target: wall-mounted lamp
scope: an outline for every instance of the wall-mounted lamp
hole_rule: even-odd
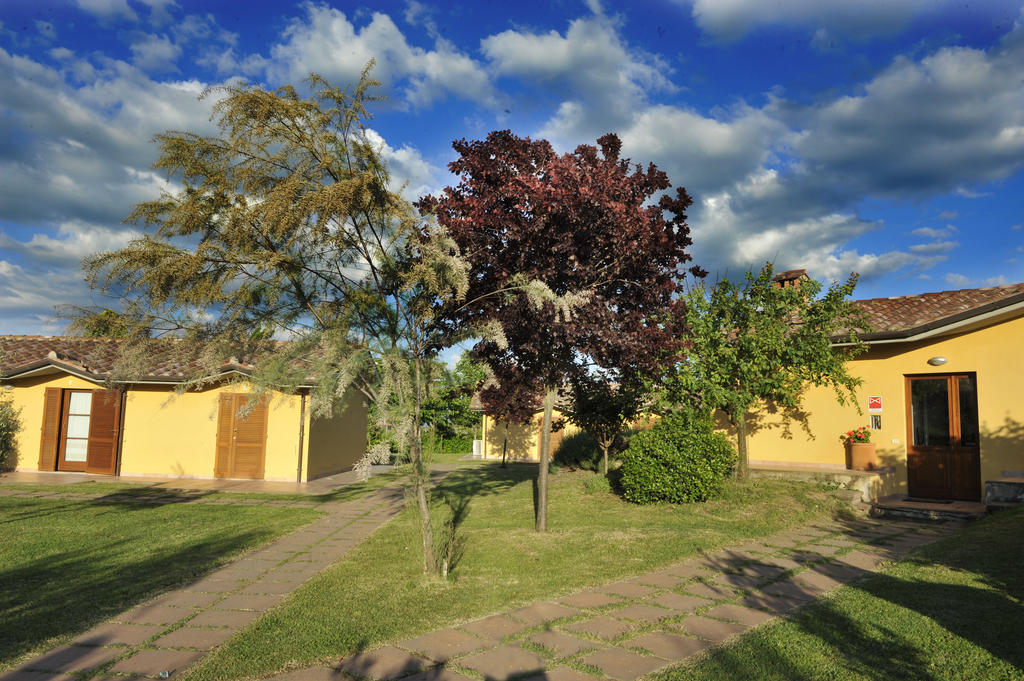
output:
[[[927,363],[932,366],[941,366],[947,363],[947,357],[937,356],[931,358],[927,360]]]

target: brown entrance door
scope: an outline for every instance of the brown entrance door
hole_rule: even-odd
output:
[[[979,501],[981,495],[980,472],[980,448],[977,406],[976,378],[974,374],[906,376],[908,440],[908,492],[914,497]]]
[[[40,470],[54,470],[44,462],[52,460],[45,450],[49,447],[55,447],[56,470],[114,475],[116,471],[121,409],[121,392],[117,390],[71,390],[47,389],[44,413],[43,435]]]
[[[265,448],[267,427],[267,401],[265,397],[255,404],[250,404],[251,398],[248,394],[224,393],[220,395],[215,465],[215,477],[222,478],[260,479],[264,477]]]

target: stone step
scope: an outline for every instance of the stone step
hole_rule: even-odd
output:
[[[1018,505],[1024,503],[1024,477],[1005,477],[994,480],[985,481],[985,502],[987,506],[993,506],[1009,504]]]
[[[880,499],[871,505],[871,517],[882,518],[945,522],[962,522],[980,519],[986,515],[987,510],[984,504],[979,503],[958,501],[947,503],[923,501],[908,501],[906,497],[901,495],[894,495]]]

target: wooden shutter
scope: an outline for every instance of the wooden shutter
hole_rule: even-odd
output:
[[[265,397],[255,404],[249,404],[250,399],[246,394],[235,395],[233,464],[231,478],[263,479],[264,475],[265,448],[268,416],[268,405]],[[240,410],[249,411],[244,418],[239,415]]]
[[[214,475],[219,478],[231,477],[231,455],[234,425],[234,394],[221,393],[219,397],[218,422],[216,441],[215,466]]]
[[[86,466],[86,472],[112,475],[116,472],[117,452],[119,438],[121,405],[121,390],[94,390],[93,392]]]
[[[38,467],[39,471],[51,471],[56,470],[56,463],[58,451],[62,409],[61,399],[62,391],[58,388],[45,388],[44,406],[41,429],[40,453]]]

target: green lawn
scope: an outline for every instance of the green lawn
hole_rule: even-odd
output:
[[[703,549],[711,549],[765,535],[839,512],[837,500],[817,487],[779,481],[758,481],[729,485],[725,497],[707,504],[641,507],[626,503],[607,492],[586,493],[585,484],[594,474],[561,472],[551,478],[549,532],[542,535],[533,532],[533,465],[490,465],[460,469],[450,474],[434,495],[439,507],[443,496],[470,501],[468,516],[461,527],[466,549],[450,583],[436,583],[421,576],[418,532],[412,518],[404,512],[340,562],[296,592],[290,599],[217,651],[190,674],[191,681],[211,681],[269,674],[291,666],[307,665],[520,605],[537,599],[565,594],[681,559]]]
[[[126,503],[103,497],[91,500],[0,497],[0,670],[8,668],[24,657],[60,643],[117,613],[223,565],[241,553],[307,523],[320,515],[316,510],[255,506]]]
[[[39,492],[47,494],[90,494],[119,495],[141,500],[158,500],[161,496],[174,495],[185,495],[203,498],[208,501],[217,500],[239,501],[244,500],[271,501],[294,501],[319,503],[335,501],[341,502],[357,499],[403,477],[405,472],[396,470],[380,472],[367,480],[349,485],[321,494],[247,492],[200,490],[189,490],[187,481],[181,482],[182,490],[164,484],[156,485],[146,483],[87,481],[65,484],[24,483],[0,481],[0,488],[28,492]]]
[[[1024,679],[1024,509],[997,514],[942,540],[910,558],[856,584],[836,591],[835,595],[799,612],[795,617],[755,631],[695,663],[658,674],[653,681],[725,681],[748,679],[791,681],[834,680],[1004,681]]]

